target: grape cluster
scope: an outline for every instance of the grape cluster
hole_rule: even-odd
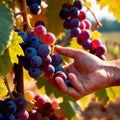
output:
[[[35,15],[37,15],[41,13],[41,6],[40,8],[41,4],[41,0],[26,0],[27,5],[30,7],[30,12]]]
[[[83,8],[84,8],[84,5],[82,1],[80,0],[75,0],[73,4],[64,3],[62,6],[62,8],[59,14],[60,18],[64,20],[63,25],[65,29],[70,30],[70,36],[72,37],[76,37],[77,42],[80,46],[81,44],[83,48],[93,54],[104,60],[105,58],[104,54],[106,53],[106,46],[102,44],[100,39],[96,38],[97,39],[92,39],[92,35],[90,34],[92,34],[91,27],[92,26],[91,22],[87,19],[87,15]]]
[[[21,116],[24,116],[25,118],[27,111],[25,109],[27,105],[27,103],[23,96],[21,95],[17,96],[15,99],[9,98],[4,99],[6,100],[1,100],[0,103],[0,120],[27,120],[25,119],[21,119]]]
[[[23,42],[20,44],[24,52],[24,56],[21,57],[23,62],[23,65],[26,70],[28,70],[28,72],[31,77],[36,79],[37,78],[42,74],[43,72],[46,77],[53,76],[53,79],[55,79],[55,77],[62,77],[67,85],[72,87],[69,80],[67,78],[67,73],[66,73],[61,65],[62,63],[62,56],[58,55],[60,54],[54,53],[52,55],[52,47],[54,44],[56,39],[53,33],[49,32],[48,33],[44,25],[38,25],[32,30],[28,31],[28,33],[27,34],[21,31],[18,31],[18,35],[22,36]]]
[[[27,102],[27,106],[26,109],[28,112],[27,111],[28,115],[28,116],[27,120],[59,120],[64,116],[60,111],[59,101],[57,99],[51,100],[44,96],[40,94],[36,95],[32,92],[32,91],[29,90],[25,91],[24,95]],[[59,116],[58,114],[59,112]]]

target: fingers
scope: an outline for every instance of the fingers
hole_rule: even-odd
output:
[[[56,45],[54,48],[56,52],[64,56],[70,57],[71,58],[75,58],[75,57],[78,53],[78,51],[74,49],[66,47],[63,47]]]

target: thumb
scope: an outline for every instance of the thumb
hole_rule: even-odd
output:
[[[71,48],[66,47],[62,47],[58,45],[57,44],[54,48],[56,52],[64,56],[72,58],[76,58],[74,57],[80,52],[78,50]]]

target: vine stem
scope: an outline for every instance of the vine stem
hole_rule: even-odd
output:
[[[23,10],[20,10],[24,12],[21,12],[23,17],[23,24],[24,22],[23,27],[24,31],[26,31],[28,27],[28,23],[27,14],[27,6],[26,8],[27,5],[26,0],[20,0],[21,5],[22,9]]]
[[[60,46],[64,46],[69,42],[70,42],[72,37],[70,35],[66,40],[61,43]]]
[[[13,97],[13,96],[10,90],[10,89],[7,79],[5,77],[4,82],[7,88],[9,94],[12,99]]]
[[[96,20],[96,24],[92,26],[91,31],[92,29],[92,31],[98,27],[102,27],[102,24],[101,23],[97,18],[93,11],[84,3],[85,7],[89,10],[95,19]]]

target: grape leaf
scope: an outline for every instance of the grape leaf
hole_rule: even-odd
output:
[[[4,81],[0,75],[0,98],[3,97],[5,97],[6,96],[8,92],[6,87]]]
[[[12,63],[15,64],[13,63],[18,63],[18,60],[17,55],[20,55],[18,56],[23,55],[24,55],[23,51],[19,44],[19,43],[23,42],[22,38],[20,36],[19,37],[17,32],[13,32],[11,43],[11,44],[8,49],[9,49],[10,58]]]
[[[108,6],[108,11],[112,13],[113,13],[113,14],[120,23],[120,17],[119,13],[120,9],[120,4],[117,3],[120,3],[120,0],[110,0],[112,1],[104,0],[97,0],[97,2],[100,6],[101,9],[107,6]]]
[[[116,87],[111,87],[106,89],[107,94],[110,100],[111,101],[115,101],[120,95],[120,87],[118,86]]]
[[[109,97],[106,91],[106,89],[102,89],[104,90],[101,90],[95,93],[96,99],[100,100],[105,104],[109,101]]]
[[[5,76],[12,67],[11,59],[10,58],[8,49],[6,49],[3,55],[0,55],[0,75]]]
[[[12,14],[10,10],[10,9],[7,8],[4,4],[0,4],[0,44],[1,42],[0,47],[0,54],[4,54],[3,53],[6,47],[9,43],[11,35],[11,30],[13,22]]]

